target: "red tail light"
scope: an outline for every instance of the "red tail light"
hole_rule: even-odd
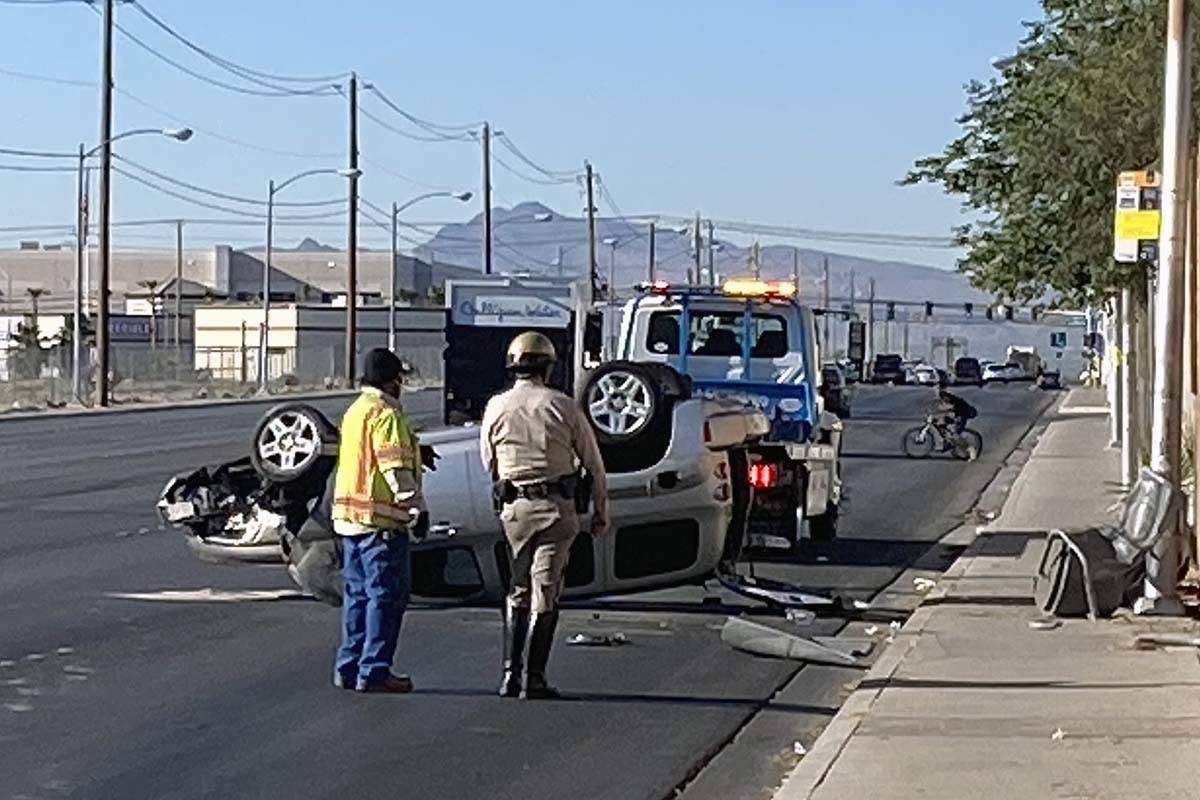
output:
[[[777,485],[779,476],[778,466],[774,464],[759,463],[750,466],[748,477],[750,485],[755,489],[760,490],[773,488]]]

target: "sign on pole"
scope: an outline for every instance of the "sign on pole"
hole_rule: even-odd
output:
[[[1161,191],[1159,174],[1153,170],[1121,171],[1117,180],[1114,231],[1114,259],[1120,263],[1158,262],[1158,243],[1161,226]]]

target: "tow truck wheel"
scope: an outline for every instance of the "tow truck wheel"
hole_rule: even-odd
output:
[[[837,536],[839,513],[839,506],[830,504],[825,513],[809,520],[809,530],[810,538],[816,542],[829,542],[835,540]]]
[[[286,403],[273,408],[264,415],[255,430],[251,458],[255,470],[264,477],[277,483],[288,483],[301,479],[322,456],[331,452],[338,442],[338,429],[317,409],[302,403]]]

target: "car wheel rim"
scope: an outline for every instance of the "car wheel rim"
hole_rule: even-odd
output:
[[[589,415],[597,430],[610,435],[630,435],[639,431],[649,423],[653,409],[653,397],[650,388],[644,380],[629,372],[615,371],[602,376],[591,389],[588,400]]]
[[[273,418],[264,428],[256,445],[261,460],[272,465],[282,471],[294,471],[307,465],[320,450],[320,436],[314,421],[306,415],[295,413],[286,413]]]

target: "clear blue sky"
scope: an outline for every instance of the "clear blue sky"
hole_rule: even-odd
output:
[[[953,119],[964,109],[963,82],[988,76],[992,57],[1011,52],[1022,32],[1020,22],[1040,15],[1035,0],[826,0],[635,2],[448,0],[422,4],[351,0],[327,3],[274,0],[144,0],[146,7],[201,46],[250,68],[296,76],[356,71],[406,109],[424,118],[452,124],[488,119],[534,159],[553,170],[578,169],[585,158],[594,162],[623,212],[692,214],[817,228],[941,235],[960,220],[958,203],[935,188],[894,186],[914,158],[935,152],[958,131]],[[203,130],[187,145],[147,137],[122,143],[117,152],[167,174],[232,194],[261,197],[268,183],[309,167],[344,166],[347,116],[342,98],[263,98],[238,96],[197,81],[156,60],[117,34],[117,86]],[[95,82],[99,64],[100,18],[81,3],[0,6],[0,68]],[[476,144],[411,142],[362,119],[363,196],[382,206],[427,190],[424,184],[478,190],[480,159]],[[99,138],[97,89],[54,85],[0,75],[0,147],[68,150]],[[70,222],[74,190],[73,175],[0,172],[0,226]],[[118,178],[114,203],[115,219],[216,215]],[[567,214],[584,206],[577,188],[533,185],[496,167],[496,204],[538,199]],[[182,48],[130,7],[118,7],[118,22],[156,48],[206,75],[246,85]],[[949,267],[955,252],[832,245],[810,241],[809,246]],[[282,200],[314,200],[344,194],[343,178],[318,176],[289,188]],[[115,130],[176,123],[117,95]],[[459,219],[479,210],[478,198],[467,208],[451,201],[435,200],[410,215],[420,220]],[[204,228],[191,241],[259,241],[257,229]],[[303,158],[265,154],[217,140],[206,131],[277,149],[331,155]],[[167,229],[120,233],[117,245],[167,245]],[[362,107],[401,127],[421,133],[369,96]],[[342,228],[309,230],[333,245],[345,242]],[[0,164],[52,164],[0,155]],[[387,241],[381,231],[362,237],[371,246]],[[0,233],[0,246],[10,246],[19,235]],[[287,244],[300,234],[291,228],[281,235]],[[417,182],[385,174],[380,165]]]

